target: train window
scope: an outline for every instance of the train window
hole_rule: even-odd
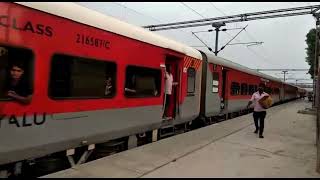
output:
[[[49,96],[56,99],[75,98],[110,98],[114,96],[116,91],[115,86],[116,65],[115,63],[86,58],[72,56],[66,55],[57,54],[53,56],[51,64],[51,73],[49,87]]]
[[[126,70],[125,91],[125,96],[130,97],[149,97],[160,96],[161,88],[161,70],[143,67],[132,66],[128,66]]]
[[[249,94],[250,95],[251,95],[255,92],[254,85],[249,85],[249,90],[248,88]]]
[[[248,93],[248,85],[246,83],[242,83],[241,86],[241,95],[247,95]]]
[[[274,88],[274,94],[279,94],[280,93],[280,89],[278,88]]]
[[[195,93],[195,86],[196,74],[196,70],[193,68],[188,68],[187,73],[187,92],[188,94],[192,94]]]
[[[240,93],[240,84],[236,82],[232,82],[231,85],[231,95],[239,95]]]
[[[4,45],[0,45],[0,100],[11,100],[8,94],[9,87],[12,81],[12,76],[19,76],[19,83],[21,86],[21,88],[16,88],[15,92],[19,95],[25,97],[32,94],[33,92],[33,53],[31,50],[9,46]],[[17,69],[13,66],[23,70],[23,72],[20,76],[20,73],[15,73],[15,75],[11,75],[11,69],[13,68]]]
[[[219,73],[215,72],[214,72],[212,74],[212,80],[213,78],[212,85],[212,92],[214,93],[218,93],[218,88],[219,90],[218,86],[219,88]]]
[[[265,83],[261,83],[260,82],[259,87],[266,87],[266,84]]]
[[[258,86],[256,85],[254,85],[254,91],[255,93],[258,89]]]
[[[272,94],[272,88],[268,87],[265,87],[265,92],[269,94]]]

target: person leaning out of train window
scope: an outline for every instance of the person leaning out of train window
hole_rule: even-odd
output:
[[[125,89],[126,94],[129,95],[136,95],[137,91],[135,90],[136,82],[136,76],[134,75],[132,75],[127,82]]]
[[[10,66],[9,71],[9,76],[8,76],[5,88],[6,95],[11,98],[23,104],[30,104],[32,97],[32,91],[30,86],[28,82],[26,81],[25,68],[21,62],[15,62]]]
[[[266,116],[266,110],[259,102],[263,101],[269,97],[270,95],[265,92],[264,91],[264,87],[265,86],[261,85],[258,87],[258,91],[253,94],[249,102],[248,103],[247,107],[248,109],[253,102],[254,104],[254,110],[253,114],[254,122],[256,130],[253,132],[257,134],[259,131],[259,138],[264,138],[263,136],[264,124],[264,120]],[[259,124],[258,126],[258,122],[259,120]]]
[[[105,95],[107,96],[112,94],[112,86],[113,88],[112,83],[112,78],[111,77],[107,77],[106,81],[105,84],[106,82],[105,87]]]

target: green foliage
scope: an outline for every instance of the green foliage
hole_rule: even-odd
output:
[[[307,44],[306,52],[307,54],[306,61],[310,66],[310,68],[308,72],[311,76],[312,80],[314,76],[314,69],[315,53],[315,43],[316,31],[315,27],[308,32],[306,36],[306,40],[305,40]]]

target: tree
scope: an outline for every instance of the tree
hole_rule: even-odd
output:
[[[312,80],[314,77],[314,69],[315,53],[315,43],[316,33],[316,29],[314,28],[308,32],[306,36],[306,40],[305,40],[307,44],[306,52],[307,54],[306,61],[310,66],[310,68],[308,72],[311,76]]]

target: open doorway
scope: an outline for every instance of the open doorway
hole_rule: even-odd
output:
[[[166,120],[174,119],[176,116],[177,111],[178,107],[177,103],[179,96],[179,88],[180,84],[179,80],[180,75],[179,64],[179,58],[172,56],[167,56],[166,59],[165,64],[166,68],[165,77],[165,84],[164,89],[165,87],[164,93],[165,91],[164,98],[164,110],[163,119],[168,119]]]

